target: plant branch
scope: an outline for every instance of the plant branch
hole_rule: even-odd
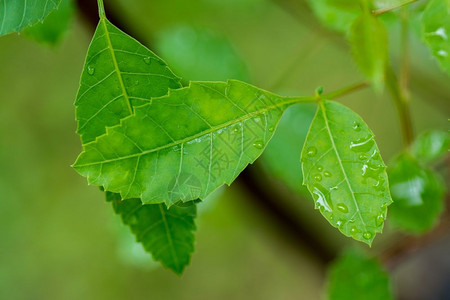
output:
[[[419,0],[409,0],[395,6],[387,8],[385,8],[377,10],[373,10],[372,13],[374,16],[378,16],[391,11],[405,6],[418,1]]]
[[[323,98],[332,100],[346,95],[352,93],[361,89],[369,86],[370,85],[366,82],[361,82],[363,83],[360,83],[348,86],[338,90],[325,94],[321,96]]]

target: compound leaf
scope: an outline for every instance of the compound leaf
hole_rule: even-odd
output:
[[[164,61],[137,41],[114,26],[105,17],[101,17],[88,51],[83,72],[81,76],[80,85],[76,101],[76,118],[78,122],[78,127],[77,131],[83,143],[87,143],[104,133],[107,126],[117,125],[121,119],[131,114],[134,106],[141,105],[149,102],[151,98],[166,95],[169,88],[181,88],[180,79],[172,73]]]
[[[372,81],[376,90],[381,90],[383,85],[385,70],[388,58],[388,50],[387,46],[388,42],[387,33],[385,28],[381,21],[371,14],[370,9],[365,9],[360,17],[356,19],[352,26],[349,38],[352,48],[354,59],[364,75]]]
[[[230,184],[244,168],[261,154],[271,137],[283,112],[289,105],[298,102],[300,98],[281,97],[239,81],[226,82],[191,82],[189,87],[170,91],[167,96],[153,99],[152,103],[135,108],[134,115],[123,119],[120,125],[108,128],[106,134],[85,145],[73,168],[88,179],[89,184],[104,186],[105,190],[120,193],[123,199],[132,198],[141,198],[144,203],[157,203],[164,202],[169,206],[180,200],[184,202],[199,198],[203,199],[210,193],[225,183]]]
[[[52,46],[59,43],[66,32],[72,19],[74,11],[74,5],[73,0],[61,0],[59,7],[51,12],[47,17],[43,23],[38,23],[30,27],[25,28],[23,31],[24,34],[32,39],[42,43],[48,44]]]
[[[352,249],[340,257],[331,265],[328,274],[328,284],[327,289],[328,299],[333,300],[361,299],[370,300],[377,300],[381,299],[386,300],[393,299],[391,288],[388,275],[381,267],[378,261],[368,258]]]
[[[450,1],[446,0],[431,0],[428,4],[422,16],[422,37],[430,49],[433,55],[438,61],[443,70],[450,74]]]
[[[27,27],[43,21],[47,15],[59,6],[61,0],[0,0],[0,36],[14,32],[18,32]]]
[[[390,207],[390,220],[394,226],[407,232],[414,233],[422,233],[430,229],[436,223],[443,208],[444,185],[440,177],[432,171],[425,168],[420,165],[417,160],[408,154],[402,154],[394,161],[393,166],[389,170],[390,190],[394,202]]]
[[[196,204],[182,207],[175,205],[168,210],[164,204],[142,204],[140,199],[133,199],[121,200],[120,195],[114,193],[106,192],[106,197],[107,201],[112,202],[115,212],[121,216],[124,224],[128,225],[138,241],[144,246],[145,250],[152,254],[153,259],[159,261],[166,267],[171,269],[180,275],[190,262],[190,258],[194,250],[194,232],[196,228],[194,220],[196,216]]]
[[[348,108],[334,101],[321,101],[308,133],[301,157],[304,182],[314,199],[316,206],[328,221],[345,235],[366,243],[371,244],[377,232],[381,232],[386,215],[387,207],[392,201],[390,196],[385,165],[381,157],[372,132],[360,117]]]

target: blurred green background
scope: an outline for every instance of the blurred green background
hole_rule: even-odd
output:
[[[74,119],[74,101],[85,56],[93,30],[86,18],[86,12],[78,12],[61,43],[53,47],[43,46],[17,34],[0,37],[0,218],[0,299],[320,299],[323,295],[325,266],[306,243],[299,245],[292,241],[292,234],[275,224],[267,212],[260,208],[254,194],[241,182],[219,191],[200,206],[196,251],[189,266],[181,278],[155,264],[136,244],[95,187],[90,187],[70,166],[81,149]],[[345,38],[322,28],[302,1],[236,0],[151,1],[139,0],[107,0],[106,9],[128,27],[123,29],[139,38],[172,66],[175,72],[186,80],[213,80],[240,79],[284,95],[312,95],[317,86],[323,85],[327,92],[364,80],[353,61]],[[324,220],[302,188],[299,157],[303,140],[315,109],[307,105],[296,105],[287,111],[274,138],[263,156],[247,175],[269,186],[277,201],[299,219],[333,253],[356,243],[344,237]],[[412,54],[412,116],[416,132],[435,128],[446,129],[448,125],[450,90],[449,78],[437,66],[415,33],[411,32]],[[376,94],[367,88],[341,100],[361,115],[373,130],[385,161],[390,161],[402,148],[402,139],[395,108],[388,94]],[[402,260],[392,271],[396,291],[404,299],[421,299],[414,289],[415,282],[437,284],[446,278],[427,278],[425,267],[434,266],[430,258],[439,253],[444,261],[433,261],[449,276],[450,233],[442,238],[414,257]],[[393,63],[396,67],[397,39],[400,24],[388,19]],[[393,236],[388,227],[385,234],[375,240],[374,249],[386,247]]]

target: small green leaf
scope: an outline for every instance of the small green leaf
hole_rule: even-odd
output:
[[[333,300],[363,299],[366,300],[386,300],[393,299],[391,288],[388,275],[381,267],[377,260],[370,259],[359,253],[354,250],[346,253],[336,260],[331,266],[328,272],[328,284],[327,289],[328,299]]]
[[[160,261],[166,267],[171,269],[176,273],[181,274],[190,261],[191,256],[194,250],[194,245],[195,239],[194,232],[196,228],[194,220],[196,216],[196,205],[192,205],[184,207],[176,206],[167,209],[164,204],[149,204],[143,205],[139,199],[133,199],[121,200],[120,195],[108,192],[106,192],[106,197],[107,201],[112,202],[115,212],[121,216],[124,224],[128,225],[138,241],[144,246],[145,250],[151,253],[154,260]]]
[[[431,0],[428,4],[422,16],[422,37],[430,49],[433,55],[438,61],[443,70],[450,74],[450,1],[446,0]]]
[[[398,228],[411,233],[422,233],[430,229],[436,223],[443,208],[444,185],[440,177],[430,170],[423,167],[412,157],[408,154],[401,154],[395,161],[389,170],[389,174],[391,194],[394,202],[390,207],[389,213],[392,224]]]
[[[166,95],[169,88],[181,88],[180,81],[160,58],[133,38],[118,29],[105,18],[101,17],[88,51],[76,101],[76,118],[78,122],[78,127],[77,131],[80,135],[83,143],[87,143],[104,133],[106,127],[119,124],[121,119],[132,114],[134,106],[142,105],[149,102],[151,98]]]
[[[354,21],[359,15],[361,11],[359,1],[337,0],[308,0],[309,4],[316,15],[324,25],[332,29],[342,33],[347,34],[350,30],[351,25]]]
[[[25,35],[39,42],[51,45],[55,45],[59,43],[66,32],[68,28],[74,12],[74,5],[72,0],[61,0],[61,3],[58,8],[54,10],[49,14],[44,23],[37,23],[36,25],[24,29],[23,32]]]
[[[27,27],[43,21],[49,13],[58,7],[61,1],[62,0],[0,0],[0,36],[14,32],[18,32]]]
[[[387,33],[385,28],[381,21],[374,17],[368,9],[366,9],[359,18],[356,19],[352,26],[349,38],[351,45],[355,61],[365,76],[371,80],[376,90],[381,90],[383,85],[385,70],[388,58],[388,44]]]
[[[314,199],[316,206],[330,223],[345,235],[366,243],[371,244],[377,232],[381,232],[386,215],[388,205],[392,202],[389,192],[388,182],[385,165],[381,157],[372,132],[360,117],[348,108],[333,101],[321,101],[312,123],[303,149],[301,158],[304,181]]]
[[[429,163],[438,160],[446,154],[450,148],[450,136],[448,132],[442,131],[434,130],[422,133],[415,141],[412,146],[412,154],[417,158],[419,162]]]
[[[180,200],[184,202],[205,197],[223,184],[230,184],[248,164],[256,160],[265,148],[272,135],[283,112],[288,106],[298,102],[303,98],[281,97],[241,82],[231,80],[227,82],[191,82],[189,87],[170,91],[168,96],[153,99],[152,103],[135,108],[134,115],[123,119],[119,125],[107,128],[107,134],[98,138],[93,142],[84,145],[84,149],[73,166],[79,173],[88,178],[90,184],[105,186],[105,190],[120,193],[123,199],[134,198],[141,198],[144,203],[157,203],[164,202],[169,206]]]
[[[184,25],[179,26],[167,29],[158,34],[157,47],[158,53],[165,58],[171,67],[186,80],[200,81],[203,80],[224,81],[231,78],[245,81],[249,78],[244,61],[239,56],[233,48],[229,41],[217,33],[209,29]]]

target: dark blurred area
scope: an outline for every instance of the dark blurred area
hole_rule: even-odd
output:
[[[62,43],[52,49],[15,34],[0,38],[0,245],[0,299],[323,299],[327,265],[346,247],[362,247],[372,254],[382,254],[383,263],[391,275],[395,292],[399,299],[450,299],[450,223],[447,209],[436,229],[423,238],[415,237],[405,250],[391,251],[396,243],[409,238],[396,232],[387,224],[383,235],[378,236],[371,249],[343,236],[322,217],[303,187],[299,158],[304,139],[315,111],[315,106],[300,104],[288,109],[263,156],[245,171],[232,186],[220,189],[199,205],[197,244],[191,263],[181,278],[152,261],[120,221],[97,188],[91,186],[70,167],[81,149],[79,138],[75,133],[74,101],[85,56],[97,20],[97,8],[94,0],[77,1],[77,15]],[[365,80],[353,61],[346,38],[322,27],[304,1],[284,0],[202,0],[184,1],[106,0],[105,5],[110,20],[161,56],[184,81],[239,79],[283,95],[313,95],[316,88],[321,85],[328,92]],[[415,132],[448,128],[450,90],[449,77],[440,70],[417,35],[411,31],[411,109]],[[389,162],[402,148],[402,138],[394,104],[387,93],[376,94],[368,88],[339,99],[360,114],[375,133],[384,161]],[[393,66],[397,63],[399,23],[388,19]],[[448,160],[438,169],[448,178]]]

